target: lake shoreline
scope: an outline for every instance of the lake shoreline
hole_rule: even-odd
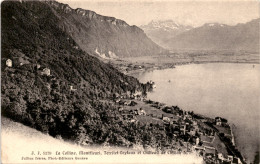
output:
[[[157,68],[151,67],[146,67],[144,64],[141,69],[132,70],[125,72],[126,71],[122,72],[127,75],[130,75],[142,72],[152,71],[157,70],[161,70],[175,68],[176,66],[180,66],[194,64],[209,64],[220,63],[237,64],[260,64],[260,62],[244,62],[238,61],[234,62],[230,61],[222,62],[224,61],[208,61],[204,62],[195,62],[179,63],[172,63],[171,65],[167,64],[169,65],[163,65],[155,67]]]
[[[217,64],[243,64],[241,65],[246,64],[248,64],[250,66],[251,64],[253,65],[257,65],[255,67],[257,67],[259,66],[259,63],[244,63],[232,62],[224,62],[226,63],[220,62],[207,62],[203,63],[192,63],[193,65],[206,64],[213,64],[211,63]],[[238,147],[240,151],[241,149],[242,151],[241,147],[244,147],[239,145],[243,143],[241,143],[237,141],[237,137],[239,136],[236,131],[241,131],[241,129],[232,129],[232,133],[233,133],[235,139],[234,139],[236,142],[236,147]],[[166,69],[162,69],[162,71],[166,71],[166,72],[172,69],[164,68]],[[139,73],[141,73],[138,75],[143,76],[145,71],[143,72],[140,71]],[[164,85],[167,85],[166,81],[168,81],[168,77],[166,80],[165,78]],[[252,156],[252,154],[255,154],[255,150],[254,152],[250,152],[250,154],[249,156]],[[128,75],[133,75],[137,72],[132,72]],[[150,71],[150,74],[152,74],[153,70],[148,70],[148,74],[149,72]],[[234,123],[234,120],[233,119],[229,120]],[[249,151],[247,151],[243,150],[244,153],[243,154],[246,152],[248,152],[249,154]],[[254,159],[250,158],[251,163]],[[180,105],[182,104],[176,103],[173,104],[178,105],[176,104]],[[183,108],[188,110],[190,109],[188,108]],[[159,100],[154,100],[157,101],[162,102]],[[197,111],[196,111],[196,113],[201,113]],[[255,68],[253,67],[255,66],[250,67],[252,68]],[[253,69],[256,70],[257,70],[257,68]],[[245,66],[243,67],[247,67],[247,68],[249,67]],[[188,65],[187,63],[186,66]],[[158,69],[153,69],[156,70]],[[156,72],[158,73],[157,70]],[[137,78],[140,80],[138,77]],[[240,65],[236,65],[238,66]],[[175,70],[174,68],[173,70]],[[135,75],[134,77],[136,77]],[[215,116],[217,116],[216,114]],[[252,141],[251,142],[252,144]]]
[[[212,117],[197,113],[194,113],[193,117],[195,117],[197,121],[201,122],[203,125],[204,123],[210,127],[214,130],[221,141],[221,143],[224,143],[230,155],[234,157],[239,157],[242,163],[246,163],[245,159],[242,154],[238,151],[237,150],[237,146],[236,146],[234,141],[235,137],[232,131],[232,126],[230,123],[226,124],[226,130],[230,131],[230,134],[227,134],[229,136],[226,136],[226,135],[223,131],[219,129],[219,126],[216,126],[215,123],[215,119],[213,118]],[[156,106],[161,110],[174,107],[175,109],[175,106],[162,105],[158,105],[162,103],[156,101],[150,100],[146,100],[146,103],[156,107]],[[187,109],[183,110],[185,112],[189,112]],[[222,136],[222,133],[224,133],[224,136]],[[218,152],[222,154],[224,152]],[[229,135],[231,136],[230,138]],[[227,141],[228,140],[230,141]]]

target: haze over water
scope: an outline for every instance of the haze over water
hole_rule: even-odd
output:
[[[212,63],[211,63],[209,64],[195,64],[178,66],[174,69],[156,70],[133,75],[138,78],[141,82],[146,82],[150,80],[154,81],[157,88],[152,92],[148,94],[148,99],[154,100],[165,103],[169,105],[177,105],[185,110],[190,111],[212,117],[220,116],[228,119],[229,122],[236,125],[235,134],[237,145],[242,154],[251,161],[253,161],[256,151],[259,150],[259,124],[260,94],[259,90],[260,86],[260,68],[259,63],[253,67],[253,64]]]

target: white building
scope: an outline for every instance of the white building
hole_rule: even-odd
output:
[[[44,68],[42,72],[42,75],[45,75],[50,76],[50,69],[48,68]]]
[[[11,59],[7,59],[6,62],[6,66],[8,67],[12,67],[12,60]]]
[[[196,145],[198,145],[200,141],[200,140],[197,136],[196,141]]]
[[[216,125],[221,126],[222,124],[221,118],[217,118],[215,119]]]
[[[222,160],[222,161],[226,160],[223,155],[222,153],[218,153],[218,159]]]
[[[71,92],[72,91],[76,91],[78,89],[74,89],[72,85],[70,87]]]
[[[165,122],[170,123],[170,118],[166,117],[163,116],[162,120]]]
[[[140,109],[139,114],[142,115],[146,115],[146,112],[142,109]]]

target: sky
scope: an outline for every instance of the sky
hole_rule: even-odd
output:
[[[180,1],[176,0],[56,0],[60,2],[67,4],[74,9],[79,8],[95,11],[97,13],[101,15],[110,16],[126,21],[129,25],[136,25],[138,26],[147,24],[153,20],[172,20],[178,23],[186,25],[191,25],[196,27],[202,25],[206,23],[221,23],[231,25],[235,25],[238,23],[245,23],[251,20],[259,17],[259,1],[255,0],[254,1],[244,0],[212,0],[184,0]]]

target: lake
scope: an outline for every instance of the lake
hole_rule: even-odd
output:
[[[236,127],[234,131],[238,148],[246,158],[250,161],[254,160],[255,153],[259,148],[259,132],[260,90],[260,68],[259,64],[248,64],[226,63],[210,63],[206,64],[195,64],[176,66],[177,67],[172,69],[156,70],[147,72],[143,72],[131,75],[137,78],[142,82],[146,82],[150,80],[155,81],[156,87],[153,92],[148,93],[148,99],[165,103],[168,105],[177,105],[185,110],[190,111],[212,117],[220,116],[226,118],[231,123],[235,124]]]

